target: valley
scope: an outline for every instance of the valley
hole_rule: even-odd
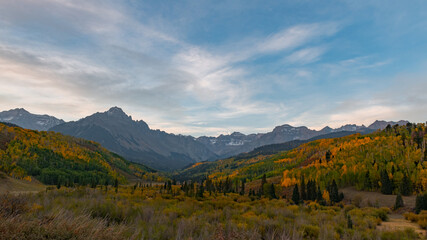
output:
[[[238,0],[228,1],[0,0],[0,240],[427,240],[427,1],[345,1],[333,0],[311,1],[256,1]]]
[[[344,131],[321,135],[305,140],[297,140],[256,148],[252,151],[221,160],[200,162],[183,169],[170,172],[159,171],[127,160],[105,149],[98,143],[53,132],[27,130],[11,124],[0,124],[0,167],[1,171],[0,198],[1,211],[0,238],[16,238],[22,234],[29,237],[33,228],[37,233],[48,232],[52,238],[64,238],[71,235],[81,240],[89,236],[94,239],[191,239],[355,239],[422,239],[426,233],[424,222],[427,218],[427,191],[426,125],[409,123],[404,125],[387,125],[384,129],[364,134]],[[399,195],[402,199],[402,205],[396,206]],[[45,218],[52,219],[52,223],[43,222]],[[20,231],[12,226],[21,225]]]

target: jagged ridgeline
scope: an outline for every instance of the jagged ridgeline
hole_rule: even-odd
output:
[[[271,151],[262,151],[258,154],[254,153],[212,162],[197,163],[177,174],[176,179],[184,178],[200,180],[206,178],[223,180],[227,178],[250,181],[260,179],[265,173],[267,177],[281,177],[281,187],[286,188],[292,188],[297,184],[301,184],[301,179],[314,181],[323,189],[334,180],[338,183],[339,187],[353,186],[360,190],[375,191],[380,191],[385,194],[400,193],[404,195],[411,195],[415,193],[420,193],[427,190],[427,130],[425,124],[408,124],[404,126],[389,126],[383,130],[364,135],[357,134],[341,137],[316,140],[296,146],[287,146],[290,150],[274,154],[267,154]]]
[[[129,178],[157,180],[158,176],[155,171],[143,165],[132,163],[117,155],[108,151],[102,147],[98,143],[63,135],[59,133],[29,130],[14,126],[0,123],[0,170],[15,178],[31,180],[35,178],[45,184],[80,185],[113,183],[117,179],[124,184]]]

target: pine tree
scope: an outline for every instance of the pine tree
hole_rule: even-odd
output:
[[[230,179],[229,178],[228,176],[225,181],[224,188],[224,193],[228,193],[232,191],[232,183]]]
[[[402,196],[399,192],[398,195],[396,197],[394,208],[395,210],[399,208],[404,207],[404,203],[402,197]]]
[[[381,179],[381,193],[388,195],[392,194],[393,188],[392,189],[392,184],[390,180],[386,170],[384,168],[383,172],[382,170],[380,175]]]
[[[406,173],[405,173],[403,178],[402,179],[401,183],[399,189],[400,187],[400,193],[404,196],[410,196],[412,193],[412,183],[410,179]]]
[[[320,203],[323,201],[321,200],[324,200],[322,196],[322,193],[319,186],[318,185],[317,192],[316,201]]]
[[[350,229],[354,228],[353,227],[353,222],[350,215],[347,215],[347,227]]]
[[[197,198],[202,198],[204,197],[203,193],[204,195],[204,187],[202,183],[198,185],[200,186],[199,187],[198,190],[196,194]]]
[[[91,188],[96,188],[97,184],[96,185],[96,181],[94,177],[92,177],[91,182]]]
[[[341,192],[339,194],[339,201],[345,200],[344,199],[344,194],[345,193]]]
[[[245,193],[245,184],[246,180],[244,178],[241,183],[240,195],[244,195]]]
[[[296,184],[294,187],[292,196],[292,200],[295,204],[299,204],[300,202],[300,194],[298,189],[298,185]]]
[[[417,195],[416,200],[415,212],[418,214],[419,212],[423,210],[427,210],[427,193],[425,193],[421,195]]]
[[[267,184],[266,174],[263,174],[261,184],[260,189],[258,193],[259,197],[260,196],[264,194],[264,188],[265,184]]]
[[[277,197],[275,192],[275,188],[273,183],[270,184],[266,186],[268,186],[268,191],[267,196],[271,199],[276,199]]]
[[[301,184],[300,182],[301,188],[301,192],[300,190],[301,195],[301,199],[303,200],[307,200],[307,194],[305,180],[304,175],[301,175]]]
[[[116,177],[114,184],[116,194],[118,191],[118,187],[119,183],[118,185],[118,180]]]
[[[328,150],[325,155],[326,161],[327,162],[329,162],[331,159],[332,154],[330,150]]]
[[[340,197],[338,192],[338,188],[335,180],[334,178],[333,180],[329,187],[328,191],[330,195],[330,198],[331,202],[338,202],[340,201]]]
[[[266,174],[263,174],[261,183],[261,187],[265,184],[267,183]]]
[[[390,131],[391,133],[391,126],[392,125],[388,124],[385,129],[385,131],[389,133]]]
[[[365,175],[364,184],[364,190],[371,190],[372,188],[372,183],[370,178],[370,174],[368,170]]]
[[[104,183],[105,187],[106,194],[108,191],[108,187],[109,183],[107,178]]]
[[[316,190],[316,182],[313,180],[309,180],[307,184],[307,191],[306,198],[307,196],[306,200],[310,200],[312,201],[316,200],[317,195]]]
[[[172,189],[172,182],[169,180],[167,183],[167,189],[170,193]]]

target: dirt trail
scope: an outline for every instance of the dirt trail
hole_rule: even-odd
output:
[[[393,214],[389,215],[389,220],[385,222],[382,222],[380,226],[376,227],[378,228],[376,229],[389,231],[400,230],[404,230],[407,228],[411,228],[415,230],[415,232],[419,234],[422,238],[427,236],[427,234],[426,230],[421,229],[419,225],[415,223],[413,223],[405,219],[402,215],[396,214]]]

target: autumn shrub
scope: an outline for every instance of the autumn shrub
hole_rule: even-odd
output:
[[[99,218],[107,220],[108,222],[112,222],[121,223],[125,221],[126,221],[127,217],[126,213],[124,209],[117,206],[112,202],[108,201],[105,202],[97,203],[90,207],[89,211],[92,218]]]
[[[375,215],[383,221],[387,221],[388,219],[388,214],[390,213],[390,209],[388,208],[382,207],[384,208],[376,209],[375,210],[376,214]]]
[[[383,232],[381,235],[381,240],[412,240],[419,239],[419,237],[417,233],[411,228],[407,228],[404,230],[398,230],[390,232],[391,231]]]
[[[351,204],[350,205],[346,205],[344,208],[345,213],[347,213],[355,208],[357,206],[355,206]]]
[[[55,213],[52,213],[41,218],[28,219],[22,216],[9,216],[5,218],[0,218],[0,239],[74,239],[78,240],[82,239],[100,239],[104,240],[123,239],[131,239],[132,235],[124,225],[107,225],[106,221],[102,220],[96,220],[92,219],[87,215],[81,215],[75,216],[67,211],[61,210]]]
[[[23,196],[17,196],[9,194],[2,194],[4,195],[0,195],[0,216],[7,217],[11,216],[11,217],[24,213],[28,211],[28,203],[27,199]]]
[[[418,220],[418,215],[414,213],[410,212],[406,212],[408,213],[404,213],[403,216],[404,216],[406,220],[408,220],[412,222],[417,222]]]
[[[423,229],[427,229],[427,218],[420,218],[417,223],[418,223],[421,228]]]
[[[317,239],[319,235],[320,229],[318,226],[308,225],[304,225],[303,228],[303,233],[304,239]]]
[[[421,211],[418,215],[418,220],[417,222],[421,228],[426,229],[427,229],[427,211],[425,210]]]
[[[26,211],[14,217],[16,224],[28,224],[23,230],[28,236],[39,236],[28,229],[45,234],[48,230],[53,238],[69,238],[71,232],[75,231],[81,236],[85,234],[96,239],[102,238],[113,239],[109,236],[93,235],[98,231],[118,231],[122,234],[116,239],[253,239],[378,239],[382,233],[376,229],[377,224],[382,221],[383,215],[388,213],[388,209],[364,208],[356,208],[352,206],[323,206],[313,202],[307,202],[307,205],[291,205],[285,200],[265,199],[253,200],[241,198],[236,194],[213,196],[205,196],[204,200],[199,201],[193,198],[184,196],[174,196],[170,199],[163,198],[159,188],[149,188],[131,194],[132,188],[121,187],[116,194],[113,187],[107,192],[98,189],[86,188],[75,189],[63,188],[33,195],[25,195],[25,199],[32,204],[31,211]],[[353,223],[352,230],[348,225],[347,215],[351,216]],[[3,225],[2,229],[6,232],[8,225]],[[0,235],[0,239],[10,239],[1,237],[13,235]],[[63,225],[55,225],[57,220]],[[83,239],[76,236],[74,239]]]

